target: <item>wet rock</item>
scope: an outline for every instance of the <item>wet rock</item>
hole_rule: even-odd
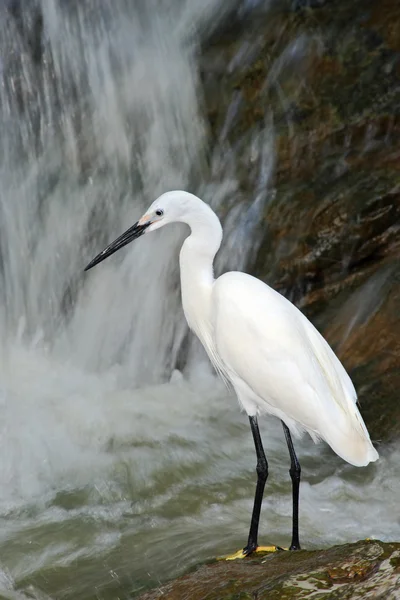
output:
[[[400,90],[400,4],[394,0],[348,1],[329,2],[275,4],[264,18],[260,15],[240,32],[223,34],[203,54],[203,77],[212,140],[225,143],[226,151],[236,155],[234,170],[243,196],[251,202],[262,186],[266,189],[260,244],[249,269],[296,303],[327,337],[350,372],[358,389],[362,410],[374,439],[388,440],[400,435],[400,404],[397,397],[400,380],[400,294],[399,275],[400,243],[400,107],[398,101]],[[263,182],[260,176],[266,155],[254,153],[254,141],[268,123],[273,131],[276,160],[273,178]]]
[[[305,598],[323,599],[359,600],[367,598],[394,600],[400,598],[400,543],[383,543],[379,541],[361,541],[356,543],[319,551],[280,552],[273,555],[252,557],[242,560],[230,562],[220,561],[200,567],[196,571],[182,577],[173,582],[141,596],[140,600],[224,600],[250,599],[255,600],[295,600]]]

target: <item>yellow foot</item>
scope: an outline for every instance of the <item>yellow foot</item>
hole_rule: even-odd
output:
[[[250,553],[244,553],[244,548],[231,555],[226,556],[219,559],[221,560],[231,560],[242,559],[254,553],[268,553],[286,550],[288,549],[277,546],[259,546]]]

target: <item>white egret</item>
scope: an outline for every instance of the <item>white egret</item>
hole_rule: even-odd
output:
[[[357,398],[353,383],[341,363],[325,340],[308,320],[291,302],[260,280],[241,272],[228,272],[214,280],[213,260],[220,247],[223,233],[219,219],[209,206],[197,197],[184,191],[173,191],[161,195],[135,224],[94,258],[84,270],[90,269],[136,238],[174,222],[186,223],[191,231],[180,251],[181,288],[183,309],[189,326],[199,338],[216,370],[235,390],[240,404],[249,417],[257,458],[257,483],[247,546],[230,558],[244,557],[255,551],[272,550],[277,548],[258,546],[258,530],[262,499],[268,474],[268,463],[264,452],[257,419],[259,414],[272,414],[282,421],[291,461],[290,472],[293,496],[292,539],[290,549],[299,549],[298,518],[299,490],[301,468],[292,443],[291,433],[298,436],[307,431],[315,442],[321,438],[343,459],[355,466],[365,466],[378,459],[378,454],[371,442],[369,434],[356,404]]]

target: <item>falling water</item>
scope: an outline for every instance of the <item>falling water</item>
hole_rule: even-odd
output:
[[[25,3],[9,0],[0,7],[0,114],[2,134],[0,140],[0,353],[0,595],[5,598],[121,598],[174,575],[197,561],[234,548],[244,542],[253,489],[251,440],[235,402],[215,378],[198,344],[188,334],[180,305],[177,254],[185,232],[173,226],[140,241],[86,276],[82,270],[89,259],[137,218],[157,195],[170,188],[190,189],[209,201],[224,218],[225,238],[216,269],[244,268],[255,244],[256,223],[269,196],[274,169],[273,120],[266,106],[265,126],[251,142],[257,183],[251,196],[243,200],[236,180],[234,156],[224,146],[224,133],[236,108],[233,97],[218,144],[209,158],[198,73],[197,52],[202,35],[224,16],[222,0],[112,2],[41,0]],[[303,442],[304,471],[313,473],[303,486],[303,518],[309,547],[366,535],[392,536],[394,523],[381,515],[378,493],[368,503],[369,518],[359,519],[366,488],[384,484],[372,466],[361,476],[325,451]],[[283,449],[280,433],[272,423],[269,428],[273,491],[265,506],[271,540],[284,544],[289,527],[290,487],[281,466]],[[393,456],[387,458],[387,468],[399,469]]]

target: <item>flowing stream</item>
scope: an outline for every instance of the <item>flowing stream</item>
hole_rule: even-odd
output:
[[[224,17],[223,0],[145,0],[116,2],[40,0],[23,3],[9,0],[0,7],[0,417],[0,598],[96,599],[127,598],[178,574],[197,562],[238,549],[245,543],[253,499],[255,457],[246,417],[239,412],[236,401],[214,375],[200,346],[188,333],[180,304],[177,256],[185,231],[173,226],[141,240],[86,275],[82,271],[89,259],[138,218],[145,207],[165,189],[182,188],[197,192],[224,216],[225,236],[216,271],[245,268],[251,251],[257,246],[256,222],[272,190],[274,123],[269,117],[252,150],[259,164],[258,187],[244,202],[235,179],[235,155],[225,156],[222,145],[209,156],[199,81],[197,51],[203,35]],[[400,490],[399,450],[385,451],[380,462],[360,471],[346,464],[325,447],[305,439],[297,444],[304,474],[301,495],[301,531],[304,547],[313,548],[371,536],[386,540],[400,538],[400,525],[396,512]],[[288,456],[279,422],[268,419],[261,423],[271,467],[261,526],[263,542],[289,544],[291,497]]]

